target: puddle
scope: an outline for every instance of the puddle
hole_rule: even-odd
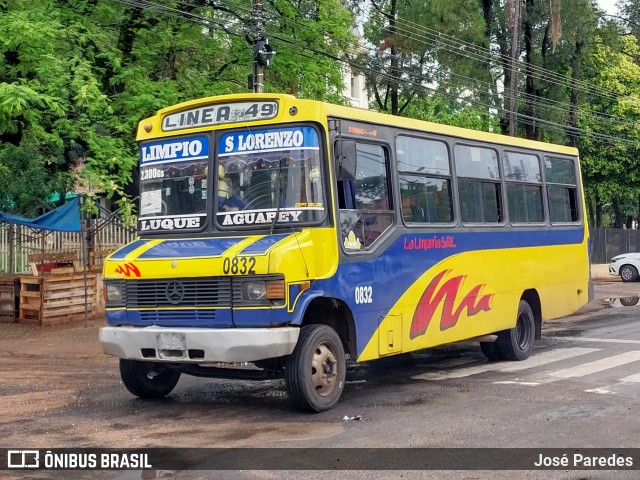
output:
[[[637,306],[640,302],[640,296],[633,296],[631,297],[613,298],[605,299],[605,303],[609,306],[614,308],[623,307],[628,307]]]

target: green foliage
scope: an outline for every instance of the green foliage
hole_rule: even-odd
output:
[[[127,211],[132,211],[127,202],[136,194],[137,182],[133,177],[138,158],[134,138],[138,122],[161,109],[179,102],[201,97],[247,91],[247,77],[251,71],[252,49],[245,38],[246,29],[251,23],[251,1],[233,0],[219,6],[207,0],[196,0],[191,3],[155,0],[156,4],[172,10],[143,10],[112,0],[7,0],[0,3],[0,29],[3,33],[0,50],[0,208],[23,214],[34,214],[52,193],[78,190],[90,195],[105,194],[117,201]],[[278,54],[274,67],[267,70],[266,91],[289,91],[303,97],[324,99],[344,103],[340,64],[325,56],[317,56],[316,50],[339,56],[352,42],[353,16],[338,0],[297,2],[276,0],[265,4],[269,37]]]
[[[596,131],[613,138],[626,139],[626,141],[618,140],[601,141],[587,136],[581,137],[579,145],[582,156],[583,177],[587,188],[588,199],[600,205],[616,203],[618,210],[616,223],[620,226],[626,222],[626,217],[638,217],[638,199],[640,195],[640,166],[637,160],[640,154],[640,80],[640,67],[633,59],[640,57],[640,48],[634,36],[625,36],[612,46],[599,41],[594,55],[590,57],[590,70],[596,73],[592,80],[594,85],[611,92],[610,96],[590,95],[581,106],[580,126],[591,131]]]
[[[483,42],[484,24],[477,0],[423,0],[415,3],[404,0],[385,0],[380,2],[374,2],[364,26],[364,37],[376,49],[359,55],[358,60],[364,67],[363,72],[367,80],[367,86],[375,102],[375,109],[394,114],[405,114],[404,110],[416,99],[428,97],[435,88],[442,94],[453,99],[457,98],[464,89],[475,85],[475,79],[488,81],[482,72],[478,76],[479,59],[470,57],[455,49],[446,48],[431,36],[433,30],[446,35],[455,35],[460,41],[478,43]],[[459,82],[463,77],[466,84]]]
[[[414,100],[406,110],[405,115],[411,118],[415,118],[434,122],[482,131],[499,132],[500,127],[498,120],[485,109],[477,106],[463,104],[438,94],[435,94],[428,97],[422,97]]]

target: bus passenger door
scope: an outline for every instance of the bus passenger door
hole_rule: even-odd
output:
[[[348,302],[356,323],[356,337],[370,338],[377,333],[377,339],[372,340],[373,347],[377,343],[379,356],[402,352],[402,316],[387,314],[397,300],[398,292],[390,286],[399,283],[395,276],[400,274],[394,267],[392,253],[386,249],[391,245],[392,230],[395,224],[390,176],[390,150],[387,144],[381,143],[342,140],[336,149],[339,155],[337,192],[338,196],[340,238],[343,254],[339,271],[339,284],[342,289],[340,296]]]

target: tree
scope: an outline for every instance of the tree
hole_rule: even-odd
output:
[[[589,136],[581,136],[578,143],[582,156],[583,177],[587,191],[588,200],[592,203],[591,221],[597,226],[602,226],[602,207],[606,202],[612,205],[615,216],[615,226],[620,227],[628,223],[628,218],[638,217],[638,198],[640,198],[640,166],[637,161],[639,155],[640,129],[637,124],[640,119],[640,67],[634,60],[640,56],[640,48],[634,36],[619,37],[619,45],[605,45],[601,39],[597,45],[595,54],[590,57],[589,71],[593,74],[592,81],[594,85],[611,93],[611,95],[588,95],[581,104],[578,118],[580,127],[591,132],[597,132],[608,137],[603,140]]]
[[[484,22],[475,0],[462,0],[455,2],[440,0],[425,0],[416,3],[405,0],[372,0],[370,13],[365,24],[365,39],[376,47],[358,58],[358,62],[362,65],[368,88],[374,99],[376,109],[396,115],[403,114],[414,99],[426,96],[435,89],[450,98],[457,98],[467,90],[489,79],[475,73],[482,61],[465,55],[464,46],[452,45],[450,38],[438,40],[438,31],[447,36],[454,34],[465,42],[481,42],[484,34]]]
[[[251,70],[252,50],[244,38],[252,16],[250,0],[232,0],[223,5],[209,0],[195,0],[189,3],[166,0],[147,2],[151,9],[140,9],[139,3],[110,0],[44,0],[40,2],[25,0],[0,0],[0,29],[4,32],[0,47],[0,208],[27,215],[34,215],[54,192],[64,193],[73,189],[74,181],[104,192],[124,205],[137,193],[136,172],[138,157],[134,139],[138,121],[172,104],[200,97],[247,91],[247,76]],[[300,96],[343,102],[341,68],[333,58],[343,53],[352,42],[353,16],[339,1],[290,2],[286,0],[274,0],[265,4],[269,36],[278,53],[278,60],[267,73],[267,91],[289,91]],[[79,158],[84,162],[79,179],[70,170]]]

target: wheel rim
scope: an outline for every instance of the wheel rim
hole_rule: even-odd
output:
[[[314,351],[311,363],[311,376],[312,384],[317,394],[324,397],[330,395],[336,387],[336,381],[338,374],[338,363],[336,357],[336,353],[334,349],[330,344],[323,342],[318,345]]]
[[[621,272],[621,277],[625,280],[631,280],[632,278],[632,273],[631,269],[627,267],[623,267],[622,271]]]
[[[515,333],[517,344],[520,350],[526,350],[529,348],[531,341],[531,323],[529,317],[525,313],[521,313],[518,317]]]

